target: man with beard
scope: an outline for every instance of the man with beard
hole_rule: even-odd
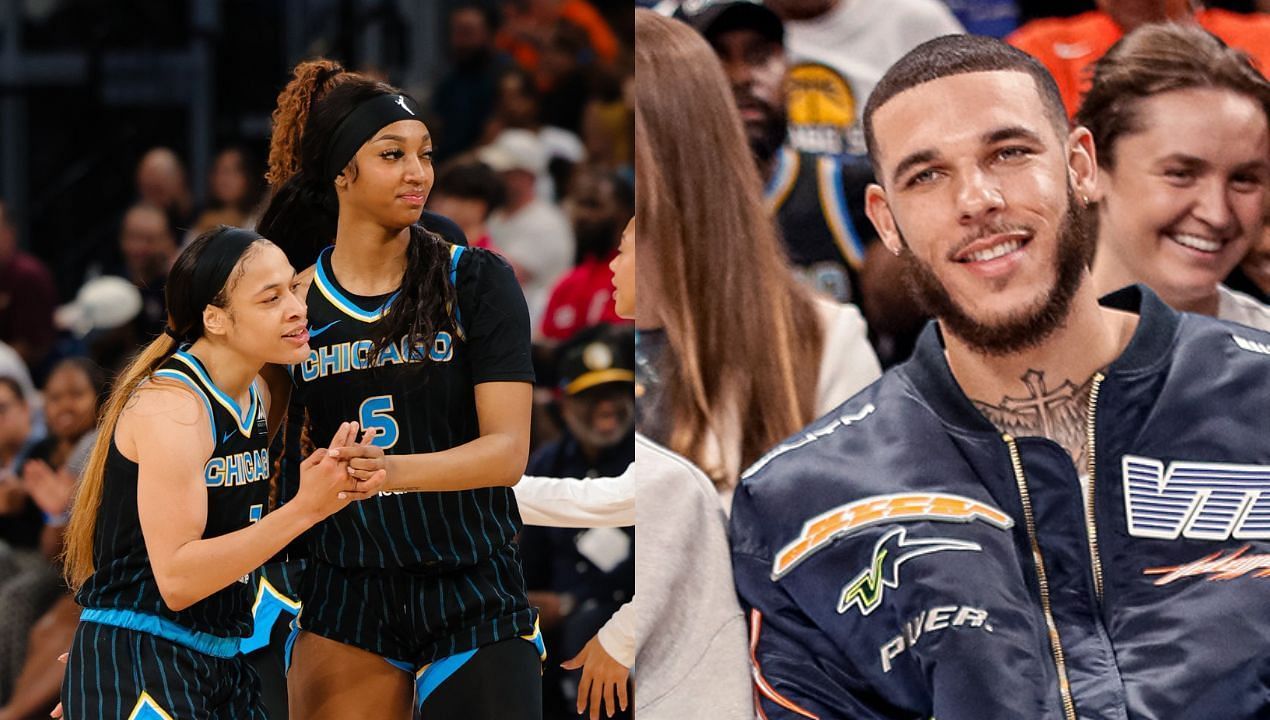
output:
[[[526,475],[579,478],[619,476],[634,461],[634,330],[629,326],[600,325],[583,331],[561,347],[558,364],[559,408],[566,429],[562,439],[540,448],[529,460]],[[540,608],[540,620],[545,642],[559,658],[573,658],[616,611],[634,595],[634,529],[606,527],[580,530],[526,526],[519,535],[529,601]],[[575,705],[577,674],[565,674],[553,663],[544,668],[544,717],[566,716]]]
[[[869,98],[864,128],[881,185],[869,189],[868,212],[887,248],[904,259],[914,292],[937,319],[921,336],[912,359],[759,461],[744,474],[732,508],[734,576],[749,619],[756,691],[768,718],[1098,718],[1263,717],[1269,711],[1265,669],[1270,666],[1269,586],[1259,576],[1270,563],[1270,420],[1263,403],[1270,389],[1270,334],[1198,316],[1178,314],[1140,285],[1097,299],[1087,269],[1091,248],[1085,209],[1098,172],[1091,137],[1084,127],[1069,131],[1058,87],[1037,60],[996,40],[952,35],[923,44],[892,66]]]
[[[543,317],[541,338],[555,342],[566,340],[582,329],[604,323],[620,324],[624,321],[616,314],[612,286],[613,275],[610,264],[617,253],[617,245],[623,228],[634,212],[634,190],[632,185],[619,175],[597,169],[586,168],[575,176],[569,205],[576,245],[575,266],[558,281],[551,291]]]
[[[682,4],[677,15],[700,32],[718,54],[734,92],[750,146],[766,184],[766,198],[776,216],[790,261],[809,285],[840,302],[861,303],[859,277],[868,244],[876,238],[868,224],[863,201],[865,189],[874,176],[866,160],[798,151],[787,144],[786,77],[788,66],[783,42],[784,34],[782,20],[756,0],[701,0]]]

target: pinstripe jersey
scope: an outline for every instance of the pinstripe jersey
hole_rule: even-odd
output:
[[[380,430],[374,442],[389,454],[431,453],[455,447],[480,437],[473,386],[486,381],[533,381],[529,326],[524,298],[508,263],[488,251],[451,245],[450,280],[457,290],[457,332],[441,331],[428,345],[410,348],[403,339],[371,359],[373,328],[397,295],[357,297],[340,286],[330,266],[331,248],[320,253],[307,299],[311,349],[308,359],[290,368],[296,386],[292,411],[304,407],[309,438],[320,447],[327,443],[343,420]],[[310,551],[315,558],[340,567],[408,568],[431,571],[469,567],[485,561],[510,545],[521,524],[511,488],[497,487],[451,492],[410,492],[382,495],[352,504],[321,523],[310,534]],[[522,587],[518,566],[507,586]]]
[[[84,607],[133,611],[169,619],[188,629],[224,637],[242,637],[251,633],[251,585],[238,581],[179,612],[172,612],[162,599],[153,574],[139,520],[137,504],[138,465],[123,456],[113,441],[106,462],[101,502],[95,531],[93,557],[95,570],[77,594],[77,602]],[[240,408],[234,399],[214,385],[203,364],[188,352],[178,351],[155,371],[155,377],[179,382],[193,390],[203,403],[209,417],[214,449],[203,470],[208,506],[204,538],[217,537],[246,527],[262,517],[270,491],[266,413],[258,390],[253,382],[249,408]]]

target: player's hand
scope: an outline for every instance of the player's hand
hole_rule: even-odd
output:
[[[351,496],[355,483],[347,471],[347,463],[332,457],[330,448],[319,448],[300,464],[300,487],[293,502],[320,518],[324,518],[343,508],[353,500]],[[332,439],[332,446],[336,447],[347,442],[356,431],[357,423],[342,423]]]
[[[356,482],[350,494],[355,501],[378,494],[387,482],[387,462],[383,449],[372,444],[377,434],[377,428],[366,428],[361,439],[355,444],[331,448],[330,455],[335,458],[347,463],[347,473]],[[354,422],[354,437],[356,427]]]
[[[55,708],[50,712],[50,717],[59,720],[63,717],[63,707],[60,701]],[[57,658],[61,663],[66,664],[70,653],[63,653]]]
[[[607,717],[612,717],[619,707],[615,702],[615,694],[622,710],[628,708],[627,683],[629,670],[606,652],[596,636],[591,639],[577,656],[561,664],[564,669],[572,670],[581,667],[583,671],[577,694],[577,712],[581,714],[585,713],[589,701],[590,709],[590,720],[599,720],[602,700],[607,704]]]

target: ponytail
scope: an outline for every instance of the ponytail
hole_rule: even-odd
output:
[[[337,82],[337,78],[345,73],[344,68],[336,61],[320,59],[301,63],[294,69],[292,78],[278,96],[276,108],[272,114],[273,128],[271,139],[266,179],[271,187],[280,187],[300,171],[300,148],[309,113],[315,101]]]
[[[64,536],[64,549],[62,557],[65,577],[72,590],[77,591],[94,571],[93,555],[97,518],[102,499],[106,462],[113,442],[116,426],[126,404],[135,392],[176,349],[176,342],[166,334],[161,334],[144,348],[118,377],[103,412],[99,431],[74,498],[69,523]]]

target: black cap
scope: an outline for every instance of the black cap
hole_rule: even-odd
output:
[[[784,34],[782,20],[758,0],[684,0],[674,16],[684,21],[708,39],[722,32],[737,29],[752,29],[769,40],[783,45]]]
[[[558,387],[565,394],[574,395],[602,384],[616,382],[635,384],[634,361],[634,329],[628,325],[600,325],[582,330],[561,346],[557,356]]]

